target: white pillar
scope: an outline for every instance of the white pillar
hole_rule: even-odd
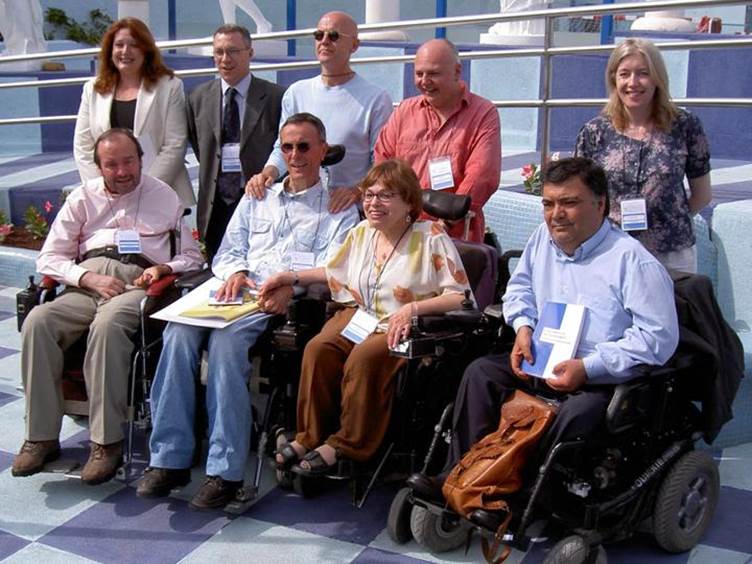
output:
[[[395,22],[400,20],[400,0],[366,0],[365,5],[365,14],[366,24],[388,22]],[[409,36],[401,30],[394,30],[390,31],[379,31],[360,33],[359,38],[369,40],[382,40],[405,41],[409,41]]]
[[[149,24],[149,4],[148,0],[118,0],[118,20],[127,17],[131,17],[136,18],[142,21],[148,26]]]

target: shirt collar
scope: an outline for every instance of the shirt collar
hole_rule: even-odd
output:
[[[240,96],[241,100],[247,96],[250,86],[251,80],[251,73],[249,73],[238,83],[234,87],[237,92],[236,96]],[[222,91],[223,97],[226,95],[227,89],[231,87],[223,78],[220,78],[221,82]]]
[[[284,188],[290,177],[286,177],[282,182],[275,183],[272,187],[269,188],[269,191],[281,198],[284,196],[291,198],[301,197],[307,194],[323,189],[322,186],[321,179],[314,185],[301,192],[293,193],[285,191]]]
[[[609,220],[604,218],[603,222],[597,231],[589,238],[580,245],[571,256],[560,249],[549,233],[549,242],[555,249],[558,259],[565,261],[578,262],[587,258],[594,253],[594,252],[607,236],[611,228],[611,224]]]

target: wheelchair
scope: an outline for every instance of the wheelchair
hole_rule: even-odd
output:
[[[444,552],[463,545],[471,532],[478,530],[486,543],[492,544],[491,556],[501,545],[522,550],[549,539],[537,535],[540,523],[545,520],[559,540],[549,551],[545,560],[548,564],[605,561],[603,544],[628,538],[639,530],[650,530],[659,546],[669,552],[685,552],[697,544],[711,521],[718,501],[720,486],[718,468],[707,450],[695,450],[695,443],[704,435],[708,439],[697,381],[697,366],[706,366],[707,352],[689,346],[682,335],[678,350],[664,367],[637,367],[636,378],[616,387],[607,409],[604,426],[596,435],[553,444],[547,452],[537,452],[535,460],[539,465],[529,464],[521,490],[507,498],[510,513],[475,510],[466,518],[434,500],[425,499],[407,486],[398,492],[391,505],[388,521],[388,533],[396,543],[406,543],[412,538],[433,552]],[[434,443],[447,434],[445,418],[437,428]]]
[[[454,396],[465,367],[470,361],[486,352],[494,339],[494,326],[480,323],[481,315],[467,296],[462,310],[439,316],[424,316],[416,318],[409,338],[391,354],[407,359],[407,363],[396,375],[396,397],[388,431],[384,443],[372,460],[364,463],[341,460],[334,472],[322,477],[306,477],[287,471],[277,471],[277,481],[283,487],[292,489],[305,497],[312,497],[330,481],[350,481],[353,505],[361,508],[380,478],[395,474],[403,475],[414,472],[425,454],[425,444],[433,433],[434,421]],[[498,252],[493,246],[454,240],[478,304],[482,308],[494,301],[498,293]],[[470,206],[470,197],[434,191],[423,191],[424,209],[434,216],[449,220],[465,218]],[[286,440],[285,431],[294,427],[277,428],[280,439]],[[291,395],[287,404],[293,411],[297,403]],[[294,417],[287,417],[287,424],[294,423]],[[293,385],[292,390],[297,392],[297,386]]]

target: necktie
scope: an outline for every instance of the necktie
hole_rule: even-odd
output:
[[[222,136],[222,143],[239,143],[240,139],[240,118],[239,109],[236,97],[237,92],[235,88],[229,87],[225,94],[226,99],[223,113]],[[218,195],[226,205],[233,205],[242,195],[241,176],[240,172],[226,172],[219,174],[217,181]]]

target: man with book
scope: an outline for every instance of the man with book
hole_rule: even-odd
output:
[[[271,315],[284,313],[294,291],[290,286],[277,289],[259,300],[260,311],[246,315],[221,330],[170,322],[164,334],[164,348],[158,364],[151,396],[153,429],[150,440],[151,463],[137,487],[137,494],[144,497],[166,496],[173,488],[189,482],[194,449],[195,385],[203,347],[208,352],[207,401],[209,447],[206,467],[207,479],[189,503],[193,509],[221,508],[232,500],[242,483],[250,442],[251,406],[247,382],[251,369],[247,351],[265,329]],[[324,265],[329,243],[341,241],[358,220],[358,212],[354,205],[336,214],[328,213],[329,193],[319,178],[320,165],[327,151],[326,134],[322,121],[310,114],[300,113],[288,117],[280,132],[281,148],[289,174],[285,180],[269,188],[263,199],[242,197],[231,219],[212,266],[214,275],[224,281],[215,294],[215,299],[233,301],[238,294],[258,288],[271,274],[286,270],[296,271]]]
[[[498,426],[501,405],[516,388],[560,402],[559,411],[549,432],[538,446],[539,452],[545,452],[553,443],[570,438],[590,435],[602,422],[615,385],[633,378],[632,368],[640,364],[661,365],[668,361],[677,346],[679,332],[672,282],[664,267],[637,241],[607,220],[609,208],[606,177],[602,169],[587,158],[572,158],[553,162],[545,168],[543,182],[543,206],[545,222],[531,236],[502,298],[505,322],[517,332],[511,353],[491,355],[476,360],[466,370],[455,401],[452,439],[445,468],[436,479],[414,474],[407,482],[416,490],[429,497],[439,497],[443,479],[473,444]],[[552,377],[534,377],[522,367],[539,364],[534,354],[543,347],[533,345],[533,334],[547,304],[585,306],[583,320],[559,334],[560,340],[579,340],[571,357],[555,364]]]

